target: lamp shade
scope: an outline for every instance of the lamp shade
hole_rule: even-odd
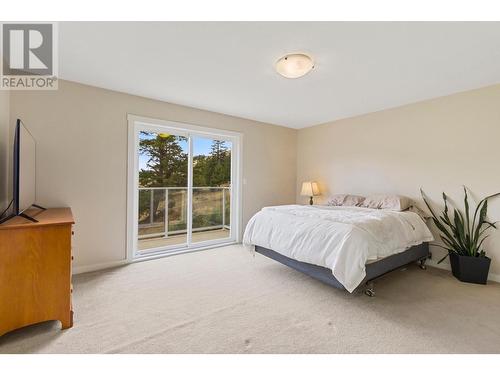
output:
[[[308,182],[303,182],[301,191],[301,195],[304,196],[316,196],[320,195],[320,192],[317,183],[313,181],[306,181]]]

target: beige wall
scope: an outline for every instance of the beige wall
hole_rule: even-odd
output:
[[[304,180],[317,180],[323,192],[322,201],[331,193],[351,193],[360,194],[383,193],[400,193],[419,200],[419,187],[423,188],[436,203],[440,203],[440,195],[443,190],[462,203],[461,184],[469,187],[476,198],[500,191],[500,85],[489,87],[370,114],[338,121],[300,130],[298,136],[297,186]],[[493,259],[491,271],[500,276],[500,231],[496,231],[485,247]],[[500,199],[491,202],[489,213],[491,219],[500,221]],[[307,199],[298,195],[297,200],[305,203]],[[434,247],[433,252],[440,255],[442,251]]]
[[[7,206],[9,201],[8,190],[8,183],[10,182],[8,176],[8,164],[10,152],[10,144],[11,142],[9,134],[9,91],[0,90],[0,214],[4,211]]]
[[[477,198],[500,190],[500,176],[498,165],[500,158],[500,85],[489,87],[304,129],[299,131],[101,89],[61,80],[59,90],[52,92],[17,91],[10,94],[10,124],[18,117],[22,118],[37,140],[37,196],[40,204],[50,206],[72,206],[77,221],[75,241],[75,265],[84,270],[122,260],[125,256],[126,230],[127,113],[235,131],[244,133],[243,156],[243,225],[261,206],[294,202],[306,203],[306,198],[296,196],[296,190],[302,181],[311,179],[319,181],[323,194],[317,201],[324,201],[331,193],[401,193],[419,200],[418,188],[422,186],[435,202],[439,203],[441,191],[445,191],[461,203],[461,185],[466,184]],[[493,260],[491,272],[500,275],[500,232],[495,232],[486,247]],[[490,202],[490,218],[500,220],[500,200]],[[5,118],[9,97],[0,93],[0,120]],[[6,135],[5,125],[0,130]]]
[[[60,80],[58,91],[18,91],[11,94],[11,122],[20,116],[37,141],[37,203],[50,207],[61,206],[72,206],[77,223],[74,243],[75,265],[84,270],[122,260],[126,257],[127,113],[166,120],[179,121],[204,126],[235,131],[243,133],[243,224],[263,206],[295,202],[296,160],[296,130],[171,104]]]

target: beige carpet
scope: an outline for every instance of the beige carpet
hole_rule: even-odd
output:
[[[457,353],[500,353],[500,283],[483,286],[460,283],[447,272],[435,269],[421,270],[415,266],[388,275],[376,282],[377,297],[370,298],[362,294],[351,295],[325,285],[258,254],[254,257],[238,245],[139,263],[115,269],[75,276],[74,284],[75,326],[67,331],[59,331],[59,323],[50,322],[12,332],[0,338],[0,353]]]

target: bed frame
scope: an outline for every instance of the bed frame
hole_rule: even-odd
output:
[[[412,247],[401,253],[392,255],[366,265],[366,276],[356,290],[364,287],[364,293],[371,297],[375,296],[374,286],[373,281],[382,276],[397,269],[404,267],[413,262],[418,262],[421,269],[426,269],[425,263],[427,259],[431,258],[431,254],[429,251],[429,244],[426,242]],[[334,287],[345,290],[344,286],[333,276],[331,269],[316,265],[295,260],[263,247],[255,246],[255,251],[294,269],[306,274],[316,279]]]

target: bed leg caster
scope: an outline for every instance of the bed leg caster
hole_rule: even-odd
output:
[[[371,281],[370,281],[366,283],[366,288],[364,292],[365,294],[366,295],[370,297],[374,297],[375,295],[374,287],[374,283]]]
[[[425,259],[421,259],[419,262],[419,266],[422,270],[426,270],[426,264],[425,264],[427,260],[427,258],[423,258]]]

